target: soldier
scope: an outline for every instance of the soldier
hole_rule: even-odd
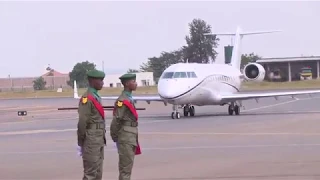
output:
[[[103,85],[103,80],[105,76],[104,72],[96,70],[92,70],[87,73],[89,85],[88,89],[83,95],[80,99],[78,111],[79,117],[77,134],[78,138],[78,144],[83,161],[84,175],[82,180],[101,180],[102,178],[103,167],[104,153],[104,147],[106,144],[105,130],[104,111],[103,107],[101,103],[101,98],[97,92],[102,89]]]
[[[110,127],[110,134],[113,140],[116,144],[118,149],[119,159],[119,180],[130,180],[131,178],[132,171],[134,160],[135,155],[141,154],[140,148],[138,140],[138,115],[136,111],[132,97],[132,91],[136,90],[137,86],[136,81],[136,74],[125,74],[119,78],[124,87],[123,91],[115,103],[115,108],[113,114],[113,118]]]

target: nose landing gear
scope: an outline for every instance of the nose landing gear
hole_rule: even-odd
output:
[[[193,117],[195,114],[195,107],[189,104],[185,105],[182,106],[183,111],[183,115],[186,116],[190,115],[191,116]],[[180,119],[181,117],[180,111],[179,113],[178,110],[178,105],[173,105],[173,112],[171,114],[171,118],[174,119]]]
[[[180,112],[178,110],[178,105],[173,105],[173,112],[171,114],[171,118],[174,119],[180,119],[181,117]]]

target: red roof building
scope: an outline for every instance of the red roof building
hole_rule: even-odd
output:
[[[66,73],[61,73],[55,70],[50,70],[52,71],[49,71],[46,73],[42,75],[42,77],[53,76],[68,76],[69,74],[68,73],[64,74]]]

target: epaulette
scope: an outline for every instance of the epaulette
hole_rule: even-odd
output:
[[[88,100],[87,96],[82,96],[80,100],[82,104],[86,104],[88,101]]]
[[[123,105],[123,101],[117,100],[116,105],[118,107],[122,107]]]

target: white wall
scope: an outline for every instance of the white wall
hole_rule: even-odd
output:
[[[153,78],[153,72],[141,72],[139,73],[135,73],[136,75],[136,81],[138,86],[154,86],[155,84]],[[124,74],[113,74],[111,75],[106,75],[104,79],[104,87],[110,87],[110,84],[113,84],[113,87],[123,87],[119,78],[119,77],[123,75]]]

